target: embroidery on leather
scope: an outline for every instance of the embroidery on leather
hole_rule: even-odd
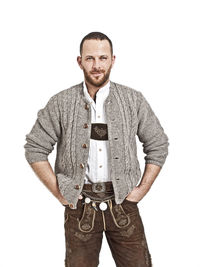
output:
[[[125,227],[129,225],[131,221],[129,216],[127,215],[126,214],[123,209],[121,205],[122,204],[118,204],[113,207],[112,206],[112,201],[109,201],[109,205],[111,214],[113,218],[113,220],[116,226],[119,228]]]
[[[142,243],[142,245],[145,249],[145,255],[146,265],[150,267],[154,266],[152,264],[151,254],[149,252],[146,239],[144,232],[143,234],[143,239],[141,245]]]
[[[100,140],[108,140],[108,135],[107,124],[101,123],[92,123],[91,126],[91,139]]]
[[[92,237],[92,234],[84,234],[76,232],[75,231],[75,236],[79,238],[80,240],[87,241]]]
[[[134,225],[131,225],[128,229],[120,232],[121,235],[124,236],[129,237],[133,234],[135,227]]]
[[[92,208],[90,204],[85,203],[84,206],[84,210],[82,216],[80,220],[78,218],[77,221],[78,219],[79,230],[83,232],[89,232],[93,230],[94,226],[94,222],[96,213],[94,209]]]

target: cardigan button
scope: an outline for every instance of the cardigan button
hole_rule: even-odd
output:
[[[83,149],[84,148],[87,148],[88,147],[87,144],[82,144]]]
[[[78,190],[79,188],[80,190],[80,184],[79,186],[78,184],[73,187]]]
[[[84,128],[88,128],[88,124],[86,122],[84,125]]]
[[[84,164],[82,162],[80,165],[80,168],[84,168]]]
[[[85,107],[86,108],[84,109],[89,110],[89,106],[86,102]]]
[[[75,207],[74,206],[73,203],[70,203],[69,206],[71,208]]]

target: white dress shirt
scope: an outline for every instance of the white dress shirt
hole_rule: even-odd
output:
[[[86,169],[86,174],[84,180],[85,183],[90,183],[105,182],[110,181],[110,167],[109,152],[108,154],[109,148],[109,140],[95,140],[90,138],[90,142],[89,155],[87,164]],[[103,87],[98,90],[96,94],[96,104],[95,102],[88,92],[87,87],[84,80],[83,85],[83,90],[85,95],[91,104],[91,123],[107,123],[105,115],[104,102],[109,94],[110,81]]]

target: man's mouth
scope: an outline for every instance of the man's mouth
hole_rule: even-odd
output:
[[[92,72],[92,75],[97,76],[101,75],[101,73],[94,72],[93,74]]]

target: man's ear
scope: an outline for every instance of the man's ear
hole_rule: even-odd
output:
[[[112,68],[115,62],[116,57],[117,56],[113,55],[112,60]]]
[[[81,56],[77,56],[77,61],[80,68],[83,69],[82,64],[82,60]]]

